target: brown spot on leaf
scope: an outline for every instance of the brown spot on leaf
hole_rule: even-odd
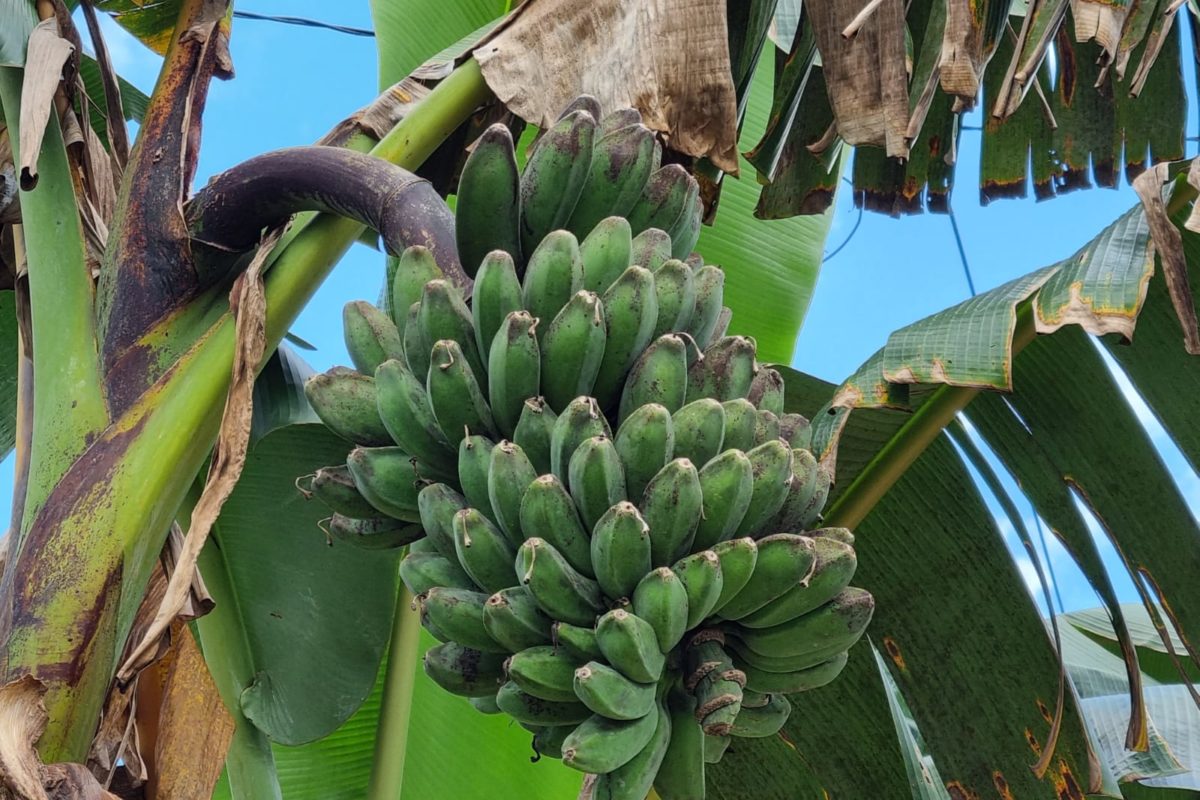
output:
[[[1053,717],[1049,709],[1040,698],[1036,700],[1037,707],[1039,712],[1048,723],[1053,723]]]
[[[886,635],[883,639],[884,646],[889,656],[898,669],[903,673],[907,672],[907,665],[898,644],[894,638]]]
[[[946,784],[947,792],[952,800],[979,800],[979,795],[965,787],[961,782],[955,781]]]
[[[1005,777],[999,770],[993,772],[993,782],[999,795],[1002,800],[1015,800]]]
[[[1069,767],[1064,761],[1060,760],[1057,774],[1052,776],[1058,800],[1085,800],[1085,795]]]
[[[1024,733],[1026,740],[1034,754],[1040,756],[1042,749],[1041,745],[1034,733],[1030,729],[1025,728]]]

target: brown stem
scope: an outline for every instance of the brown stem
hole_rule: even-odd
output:
[[[102,35],[92,0],[83,0],[82,7],[102,78],[105,95],[108,138],[111,151],[122,169],[129,160],[129,141],[120,92],[119,82]]]

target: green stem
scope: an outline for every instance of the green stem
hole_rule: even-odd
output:
[[[412,595],[402,586],[397,599],[383,691],[375,750],[367,796],[368,800],[395,800],[401,796],[408,734],[416,674],[416,664],[420,648],[420,623],[416,612],[412,607]]]
[[[934,391],[929,397],[867,464],[824,516],[824,524],[833,527],[855,528],[943,430],[980,392],[980,388],[943,385]],[[1017,308],[1017,321],[1012,344],[1013,359],[1036,335],[1031,301],[1026,301]]]

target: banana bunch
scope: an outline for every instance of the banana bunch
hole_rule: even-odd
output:
[[[478,140],[463,169],[457,205],[458,243],[474,284],[464,292],[448,281],[424,248],[411,247],[395,259],[383,310],[363,301],[346,305],[343,322],[353,368],[335,368],[308,381],[305,394],[327,427],[356,445],[344,464],[324,468],[297,485],[330,506],[329,538],[369,548],[409,547],[399,569],[427,630],[441,642],[424,657],[427,676],[483,713],[505,713],[532,731],[535,751],[587,773],[587,797],[643,799],[653,786],[663,800],[704,797],[704,764],[718,762],[733,737],[771,737],[790,716],[787,695],[823,686],[838,675],[874,612],[872,595],[849,585],[856,567],[852,533],[818,526],[832,476],[811,454],[809,421],[784,410],[783,376],[758,362],[752,338],[725,335],[724,274],[693,254],[700,212],[695,182],[682,168],[658,167],[658,142],[629,108],[603,117],[586,96],[572,104],[518,172],[508,129],[495,125]]]

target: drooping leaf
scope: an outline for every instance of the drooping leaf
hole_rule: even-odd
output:
[[[148,3],[143,0],[96,0],[95,5],[97,10],[110,14],[117,23],[149,48],[160,55],[165,54],[170,43],[183,0],[164,0]]]
[[[0,67],[6,66],[23,67],[26,59],[26,47],[29,35],[38,22],[38,18],[34,3],[29,0],[0,0]]]

